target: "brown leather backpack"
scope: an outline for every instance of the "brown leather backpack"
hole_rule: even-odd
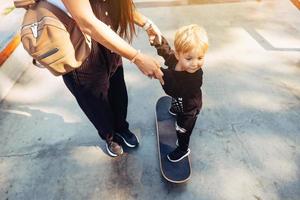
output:
[[[57,7],[46,1],[28,0],[14,0],[15,7],[19,7],[26,8],[27,10],[24,16],[21,31],[21,41],[26,51],[32,56],[34,60],[41,64],[56,76],[65,74],[81,66],[81,65],[91,52],[91,42],[89,38],[81,32],[75,21],[64,12]]]

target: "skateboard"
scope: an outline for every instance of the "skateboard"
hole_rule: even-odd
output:
[[[190,178],[191,173],[190,160],[189,156],[186,157],[178,162],[170,162],[167,157],[167,154],[173,151],[177,147],[176,145],[177,137],[175,127],[175,117],[170,114],[169,110],[171,103],[171,97],[167,96],[163,96],[157,101],[156,106],[156,120],[157,132],[158,150],[160,166],[161,172],[163,177],[168,181],[174,183],[182,183],[186,181]]]

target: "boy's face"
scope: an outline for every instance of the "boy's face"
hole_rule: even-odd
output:
[[[177,59],[178,59],[178,64],[181,66],[182,70],[186,71],[190,73],[193,73],[200,69],[204,63],[204,60],[205,52],[202,50],[199,51],[199,49],[194,49],[194,50],[184,53],[177,53],[175,54]]]

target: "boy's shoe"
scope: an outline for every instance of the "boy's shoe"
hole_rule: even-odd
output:
[[[132,148],[136,147],[139,143],[139,141],[136,135],[129,130],[125,131],[116,133],[116,136],[120,137],[126,145],[128,147]]]
[[[111,141],[108,143],[106,143],[106,149],[109,155],[113,157],[115,157],[119,156],[123,154],[123,150],[122,146],[117,143],[118,142]]]
[[[172,162],[177,162],[181,160],[190,154],[190,150],[189,148],[185,151],[181,150],[178,146],[176,149],[167,155],[168,160]]]

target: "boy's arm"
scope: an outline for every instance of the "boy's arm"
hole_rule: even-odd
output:
[[[158,55],[162,56],[163,57],[165,61],[165,65],[168,66],[169,69],[175,69],[175,67],[178,62],[177,58],[176,60],[175,52],[176,51],[172,50],[167,41],[163,36],[161,44],[154,44],[154,45],[157,50]]]
[[[164,75],[163,78],[164,82],[164,86],[163,84],[162,87],[165,93],[170,96],[174,96],[177,94],[173,93],[177,90],[175,88],[176,84],[175,83],[176,81],[172,72],[174,70],[161,68],[162,71]]]

